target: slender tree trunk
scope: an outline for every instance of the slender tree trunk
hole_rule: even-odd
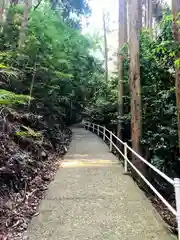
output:
[[[124,85],[124,58],[120,52],[121,49],[126,41],[127,35],[127,11],[126,0],[119,0],[119,24],[118,45],[118,57],[117,55],[118,61],[117,60],[118,64],[118,117],[117,132],[117,136],[121,139],[123,139],[123,133],[122,129],[123,129],[122,123],[123,111],[124,106],[123,105]]]
[[[152,29],[152,0],[149,0],[149,28]]]
[[[180,43],[180,0],[172,0],[172,4],[173,20],[173,31],[174,39],[177,44],[178,47]],[[177,67],[176,65],[176,79],[175,83],[176,87],[176,103],[177,107],[178,123],[178,134],[179,150],[180,153],[180,70],[179,63]],[[179,59],[180,61],[180,53],[177,53],[176,59]]]
[[[106,19],[104,11],[103,14],[103,23],[104,39],[104,46],[105,62],[105,78],[107,84],[108,81],[108,49],[107,38],[107,34]]]
[[[125,1],[124,11],[125,15],[124,13],[124,38],[125,44],[128,40],[128,0]]]
[[[142,23],[142,27],[145,27],[146,18],[146,14],[145,9],[146,0],[142,0],[142,20],[143,18]]]
[[[150,0],[144,0],[145,2],[144,1],[145,15],[145,27],[148,28],[148,1]]]
[[[149,28],[149,18],[150,18],[149,14],[150,14],[149,10],[150,4],[150,0],[147,0],[147,28]]]
[[[132,0],[131,3],[130,10],[131,8],[131,22],[130,27],[131,25],[130,34],[130,80],[131,102],[131,134],[132,146],[135,151],[139,153],[140,153],[140,143],[142,131],[142,120],[141,99],[141,93],[140,72],[140,60],[139,33],[139,29],[138,25],[139,17],[139,13],[138,9],[139,5],[138,0]],[[139,168],[137,169],[142,169],[142,162],[137,158],[133,158],[134,164]]]
[[[139,19],[139,24],[138,22],[139,26],[140,30],[142,27],[142,0],[139,0],[138,3]]]
[[[150,31],[150,32],[152,36],[152,19],[153,21],[152,16],[152,6],[153,8],[152,0],[145,0],[145,17],[146,15],[145,20],[146,29],[147,27]]]
[[[4,18],[3,20],[4,16],[5,2],[5,0],[1,0],[0,3],[0,24],[2,25]]]
[[[28,14],[31,4],[30,0],[24,0],[24,9],[23,20],[20,32],[19,43],[19,47],[20,49],[23,45],[26,39],[26,36],[28,28]]]
[[[133,0],[128,0],[127,3],[127,35],[128,49],[128,57],[130,54],[130,38],[131,24],[131,1]]]
[[[148,13],[149,11],[148,17],[149,17],[148,21],[148,25],[150,32],[151,39],[153,36],[152,21],[153,20],[152,17],[152,0],[147,0],[149,1],[148,8],[149,6]]]
[[[29,95],[30,97],[28,103],[29,108],[30,108],[31,102],[32,92],[33,94],[34,83],[36,72],[36,65],[35,63],[32,77],[32,81],[31,82]]]

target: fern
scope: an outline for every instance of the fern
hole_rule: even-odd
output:
[[[20,104],[24,104],[28,102],[30,98],[31,100],[32,98],[30,96],[21,94],[16,94],[12,92],[2,89],[0,89],[0,105],[7,105]]]
[[[55,71],[56,76],[61,78],[70,79],[74,76],[72,74],[62,73],[64,72]]]
[[[41,133],[39,132],[34,131],[34,130],[29,127],[27,127],[23,125],[22,128],[27,131],[16,131],[16,134],[14,135],[19,136],[23,136],[21,137],[26,136],[29,137],[27,136],[36,137],[41,137]]]
[[[0,63],[0,75],[7,77],[12,77],[12,76],[16,78],[18,77],[20,70],[13,68],[12,68],[9,66],[5,65],[2,63]],[[0,52],[0,56],[1,58],[1,54]]]

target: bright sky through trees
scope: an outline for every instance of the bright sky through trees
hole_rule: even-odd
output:
[[[117,21],[118,17],[118,0],[89,0],[89,4],[92,10],[92,14],[90,18],[88,19],[89,25],[88,27],[85,27],[84,31],[88,32],[102,30],[102,12],[104,9],[104,11],[109,13],[109,17],[110,21],[109,22],[111,31],[112,30],[117,27],[116,26]],[[171,4],[171,0],[165,0],[169,5]]]
[[[117,44],[118,38],[117,32],[118,24],[117,25],[118,17],[118,0],[89,0],[89,4],[92,11],[91,17],[85,20],[84,21],[83,25],[84,25],[83,29],[83,33],[93,34],[97,34],[98,32],[98,35],[102,36],[102,42],[103,40],[103,23],[102,18],[103,20],[102,13],[103,11],[107,13],[108,13],[107,21],[108,33],[108,47],[110,52],[109,55],[111,59],[109,62],[110,66],[110,70],[114,70],[114,58],[113,56],[117,48]],[[171,5],[171,0],[164,0],[170,5]]]

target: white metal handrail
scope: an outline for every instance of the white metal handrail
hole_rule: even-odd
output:
[[[89,129],[91,128],[94,132],[96,129],[98,136],[100,133],[103,134],[103,138],[104,142],[107,138],[108,139],[110,143],[110,151],[112,151],[112,146],[114,146],[119,153],[123,156],[124,160],[124,168],[126,174],[128,169],[128,164],[132,167],[143,180],[151,189],[157,196],[166,206],[176,217],[177,221],[178,231],[178,240],[180,240],[180,180],[179,178],[175,178],[174,180],[169,177],[150,163],[131,148],[127,143],[122,141],[113,133],[104,126],[88,122],[84,122],[84,127],[86,127]],[[176,211],[167,201],[157,190],[145,177],[132,163],[128,158],[127,155],[127,150],[131,151],[132,153],[148,166],[168,182],[174,186],[176,205]],[[117,145],[113,142],[112,137],[116,138],[124,147],[124,153],[119,149]],[[109,138],[106,134],[107,131],[110,135],[110,137]],[[104,129],[101,132],[100,129]]]
[[[113,134],[111,135],[117,139],[115,140],[117,140],[122,144],[124,144],[124,142],[118,138],[115,134],[110,131],[111,130],[106,129],[106,131],[110,133],[111,134]]]
[[[168,182],[173,185],[174,185],[174,183],[173,179],[172,179],[158,169],[154,166],[141,156],[137,153],[130,147],[127,145],[127,148],[136,156],[147,165],[157,173]]]

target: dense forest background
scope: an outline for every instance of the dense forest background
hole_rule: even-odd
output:
[[[42,197],[39,185],[44,189],[44,184],[50,180],[49,169],[53,175],[55,167],[54,159],[66,153],[71,134],[67,126],[79,122],[84,119],[103,125],[112,130],[125,141],[138,151],[149,161],[171,177],[180,176],[180,150],[178,138],[178,118],[180,110],[178,101],[180,88],[179,80],[179,10],[180,4],[178,0],[173,13],[167,5],[160,1],[132,1],[137,5],[131,6],[131,1],[124,9],[129,9],[123,12],[120,7],[119,12],[120,18],[119,25],[119,45],[117,53],[117,71],[112,73],[108,72],[108,45],[106,30],[107,19],[105,12],[103,16],[104,40],[104,61],[100,60],[94,53],[99,49],[100,42],[93,37],[82,34],[81,18],[91,15],[91,10],[85,0],[54,0],[50,1],[40,0],[31,2],[30,0],[18,1],[13,0],[9,1],[1,0],[0,5],[0,111],[0,137],[1,141],[0,154],[0,217],[2,221],[0,228],[3,236],[14,234],[14,228],[17,234],[25,229],[28,221],[22,219],[32,217],[36,208],[32,208],[34,201]],[[168,189],[168,197],[173,201],[171,189],[159,180],[155,180],[154,176],[147,172],[147,176],[154,182],[162,192]],[[139,23],[139,28],[133,28],[133,20]],[[32,206],[27,210],[27,201],[31,202]],[[133,126],[140,130],[132,132]],[[134,66],[139,67],[139,71],[135,71]],[[152,18],[156,22],[153,26]],[[133,66],[133,59],[137,60]],[[138,44],[137,50],[134,43]],[[137,96],[137,92],[142,93]],[[37,174],[39,170],[41,174]]]

